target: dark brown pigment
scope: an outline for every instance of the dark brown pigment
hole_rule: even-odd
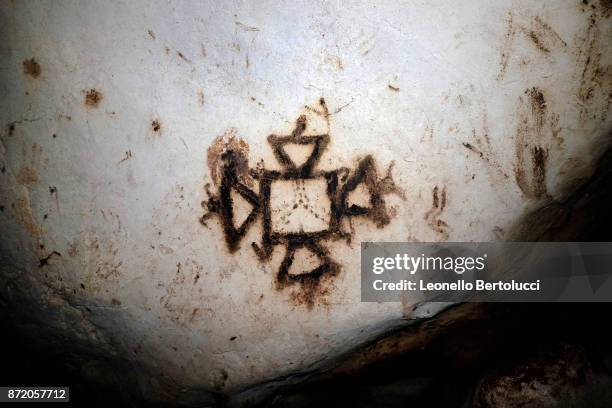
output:
[[[432,191],[432,208],[426,213],[424,218],[435,232],[439,234],[441,239],[446,240],[449,236],[449,227],[447,223],[439,218],[447,206],[447,198],[446,187],[443,187],[441,191],[438,186],[435,186]]]
[[[85,105],[89,107],[97,107],[103,98],[103,95],[97,90],[93,88],[85,92]]]
[[[60,253],[57,251],[53,251],[47,255],[39,260],[39,268],[43,268],[44,266],[48,265],[51,258],[55,256],[60,257],[61,257],[61,253]]]
[[[316,170],[317,165],[330,140],[329,134],[309,136],[302,135],[308,126],[306,116],[300,116],[292,133],[286,136],[270,135],[267,139],[273,150],[275,157],[283,167],[282,171],[268,170],[263,168],[249,169],[249,176],[259,181],[259,194],[246,185],[245,172],[248,163],[246,143],[237,141],[232,137],[225,145],[225,151],[218,155],[216,143],[213,153],[209,148],[209,167],[215,170],[218,166],[210,162],[211,157],[220,157],[222,162],[220,171],[210,171],[214,181],[219,180],[217,195],[212,195],[206,185],[209,199],[201,204],[208,211],[199,219],[203,225],[213,214],[217,216],[223,228],[225,240],[231,254],[239,249],[240,242],[257,217],[261,214],[263,227],[261,243],[251,243],[253,249],[261,261],[270,261],[274,245],[285,245],[286,253],[277,273],[276,286],[279,290],[296,283],[301,285],[302,293],[293,296],[295,301],[306,305],[310,308],[314,305],[317,295],[325,295],[327,290],[320,288],[323,277],[338,275],[341,266],[333,260],[321,241],[344,239],[350,242],[352,232],[343,230],[342,223],[344,218],[361,217],[372,220],[379,229],[390,223],[390,217],[383,195],[391,193],[402,194],[391,177],[391,166],[383,178],[378,177],[374,158],[369,155],[359,161],[355,171],[345,168],[329,171]],[[329,223],[326,229],[314,232],[276,232],[272,225],[270,196],[272,182],[279,181],[308,180],[323,179],[327,186],[326,191],[331,205]],[[301,248],[307,248],[322,262],[315,269],[301,274],[289,274],[295,252]],[[234,223],[234,210],[231,194],[232,188],[253,207],[244,222],[237,228]],[[312,153],[303,164],[297,166],[285,150],[287,144],[313,145]],[[348,195],[363,183],[370,195],[370,206],[365,207],[349,203]],[[325,101],[321,98],[321,115],[327,119],[329,115]]]
[[[33,58],[29,58],[31,59],[24,60],[23,63],[23,68],[24,74],[25,74],[33,78],[37,78],[40,76],[41,72],[41,67],[39,63]]]
[[[524,91],[528,99],[527,105],[529,112],[519,112],[519,124],[516,137],[516,153],[515,178],[518,186],[527,197],[537,199],[547,197],[546,176],[546,171],[548,155],[548,148],[544,145],[545,125],[547,117],[547,104],[544,95],[540,89],[534,87]]]

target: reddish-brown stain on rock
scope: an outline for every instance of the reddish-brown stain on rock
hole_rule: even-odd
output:
[[[152,130],[156,133],[160,133],[161,131],[161,122],[157,119],[156,119],[151,122],[151,126]]]
[[[547,196],[546,177],[547,162],[549,151],[545,137],[546,133],[544,127],[547,122],[548,113],[546,100],[542,90],[536,87],[525,90],[527,97],[527,103],[521,102],[521,107],[519,111],[519,124],[515,141],[516,153],[516,162],[514,171],[517,184],[520,189],[527,197],[539,199]]]
[[[219,185],[221,181],[222,170],[224,163],[223,157],[226,152],[230,151],[234,152],[234,169],[241,182],[249,186],[253,186],[253,181],[249,173],[248,161],[249,147],[245,140],[237,136],[235,129],[231,129],[216,138],[207,150],[207,162],[212,180],[215,185]]]
[[[41,67],[39,63],[33,58],[31,58],[23,61],[23,68],[24,74],[25,74],[35,79],[39,77],[41,73]]]
[[[89,90],[84,91],[85,93],[85,105],[89,107],[94,107],[92,108],[98,107],[103,98],[103,97],[102,93],[94,88],[92,88]]]
[[[603,57],[606,44],[607,23],[604,19],[609,18],[611,1],[588,2],[590,16],[585,29],[576,44],[576,52],[577,60],[576,65],[580,71],[580,85],[578,89],[577,96],[580,102],[580,119],[584,121],[593,119],[602,121],[606,119],[612,99],[612,68]]]
[[[15,205],[12,206],[14,213],[15,217],[25,228],[29,234],[33,237],[39,237],[41,233],[41,229],[38,224],[34,216],[33,211],[31,207],[28,195],[24,195],[17,200]]]
[[[449,226],[446,222],[439,218],[444,211],[447,205],[447,199],[446,186],[441,189],[437,186],[435,186],[432,191],[432,207],[425,215],[425,219],[429,225],[439,236],[443,240],[447,240],[449,237]]]
[[[31,185],[39,181],[38,175],[35,169],[27,166],[23,166],[19,171],[16,178],[19,183],[23,185]]]

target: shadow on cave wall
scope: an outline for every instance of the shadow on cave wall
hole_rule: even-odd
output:
[[[541,406],[541,400],[520,401],[526,383],[532,394],[547,393],[553,397],[548,402],[556,406],[612,406],[612,335],[607,326],[612,304],[518,304],[465,304],[456,306],[432,319],[391,333],[349,354],[334,367],[311,375],[298,385],[281,388],[261,399],[239,401],[248,405],[281,407],[347,405],[357,407],[377,406],[446,407],[487,407],[504,398],[508,406]],[[44,348],[33,348],[34,342],[14,330],[7,318],[14,312],[0,298],[0,331],[2,335],[0,385],[71,385],[71,398],[74,406],[149,406],[138,392],[137,384],[127,384],[114,374],[125,369],[119,361],[100,361],[101,370],[85,377],[78,361]],[[609,241],[612,224],[612,150],[602,157],[594,175],[563,202],[554,202],[528,215],[513,232],[515,239],[539,241]],[[226,405],[228,401],[219,396],[218,405]]]

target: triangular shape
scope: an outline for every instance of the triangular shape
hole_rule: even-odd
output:
[[[354,205],[358,206],[362,208],[369,208],[371,204],[371,194],[365,183],[361,182],[356,186],[354,190],[350,191],[347,198],[347,205],[349,208]]]
[[[301,136],[283,136],[269,135],[268,140],[276,158],[286,171],[299,171],[307,176],[312,174],[313,169],[326,147],[329,141],[329,135]],[[306,146],[311,150],[309,155],[302,146]],[[292,156],[296,158],[297,164],[291,156]],[[289,147],[289,146],[299,145],[296,147]]]
[[[240,229],[251,213],[254,209],[254,206],[248,201],[234,188],[232,188],[230,194],[232,202],[233,218],[233,226],[238,230]]]
[[[315,253],[310,249],[306,247],[299,247],[294,251],[292,263],[287,271],[288,275],[295,276],[301,275],[308,274],[323,264],[323,261],[318,254]]]
[[[312,154],[316,143],[312,143],[304,144],[288,143],[281,147],[285,153],[291,160],[296,167],[299,167],[306,163]]]

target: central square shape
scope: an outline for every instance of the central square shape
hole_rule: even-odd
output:
[[[308,179],[282,179],[274,180],[270,187],[270,203],[272,231],[279,234],[310,233],[328,230],[331,216],[331,202],[327,194],[327,182],[324,177]]]

